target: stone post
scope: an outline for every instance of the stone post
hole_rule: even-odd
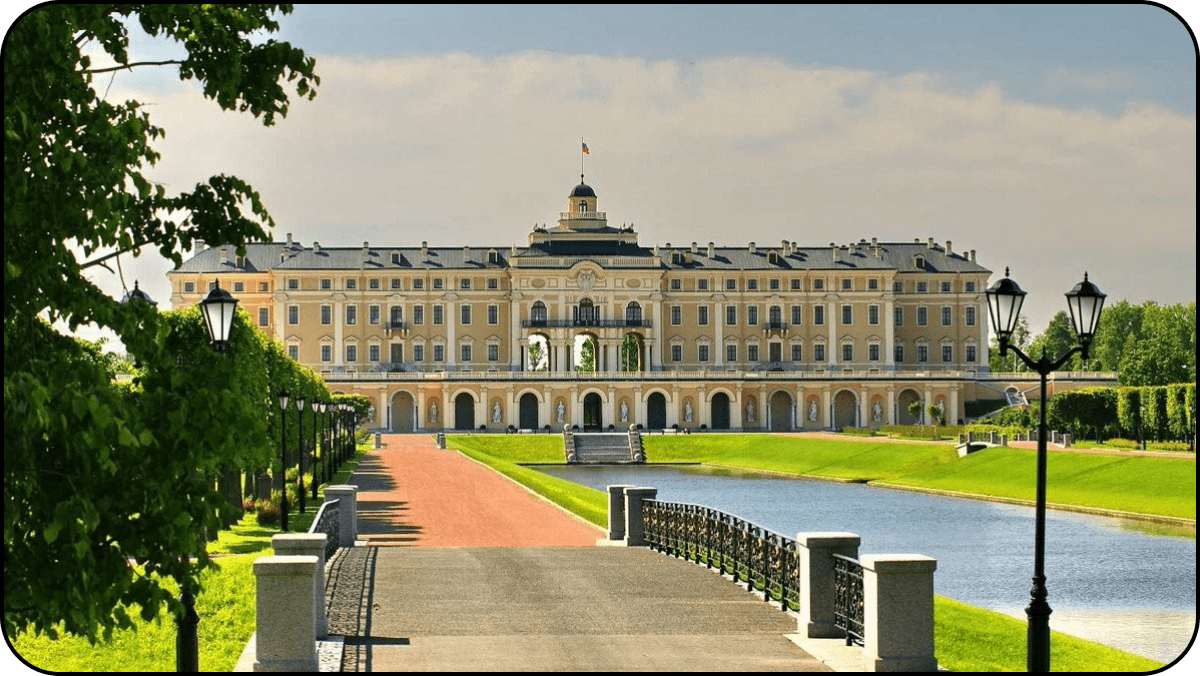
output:
[[[316,672],[318,668],[316,644],[314,605],[311,598],[318,562],[315,556],[270,556],[257,559],[253,565],[256,582],[256,630],[254,671],[291,672]]]
[[[863,568],[865,659],[866,668],[871,671],[937,671],[937,663],[934,651],[934,616],[933,579],[937,561],[930,557],[912,554],[889,554],[885,555],[865,555],[859,558]]]
[[[861,538],[857,534],[842,532],[814,532],[810,533],[799,533],[796,537],[800,582],[800,610],[798,622],[798,633],[809,638],[840,638],[845,636],[844,631],[835,626],[834,617],[835,592],[834,585],[834,554],[857,559]]]
[[[306,533],[302,534],[277,534],[272,537],[272,546],[276,556],[315,556],[319,560],[312,590],[314,604],[316,637],[323,639],[328,636],[328,627],[325,604],[325,546],[328,536],[323,533]]]
[[[657,489],[652,487],[624,487],[625,503],[625,534],[624,539],[626,546],[646,546],[643,518],[642,499],[656,499]]]
[[[357,485],[330,485],[325,488],[325,501],[339,500],[338,510],[339,514],[339,547],[353,547],[357,539],[357,517],[356,494],[358,489]]]
[[[607,539],[611,541],[625,540],[625,505],[624,490],[633,486],[625,485],[608,485],[607,489],[608,495],[608,532]]]

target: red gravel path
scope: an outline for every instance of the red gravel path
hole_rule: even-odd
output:
[[[513,547],[594,546],[603,531],[534,495],[507,478],[453,450],[440,450],[428,435],[384,435],[385,448],[367,453],[347,483],[358,485],[359,537],[373,545],[432,547]]]

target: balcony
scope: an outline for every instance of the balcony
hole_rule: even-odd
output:
[[[581,319],[527,319],[522,321],[522,328],[585,328],[589,327],[596,328],[650,328],[651,322],[645,319]]]

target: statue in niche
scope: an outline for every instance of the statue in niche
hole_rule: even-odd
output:
[[[429,419],[430,422],[437,422],[438,408],[436,402],[432,402],[430,406]]]
[[[693,421],[693,408],[690,399],[685,402],[685,422],[689,422],[689,423]]]
[[[628,414],[629,410],[627,404],[623,399],[620,406],[620,422],[628,422]]]
[[[882,416],[882,408],[879,402],[875,400],[873,408],[873,422],[881,422]]]
[[[755,407],[754,402],[752,399],[747,402],[746,409],[746,415],[747,421],[755,421]]]
[[[565,407],[561,399],[558,403],[556,411],[557,415],[557,423],[563,423],[565,418]]]
[[[818,411],[816,401],[811,401],[809,409],[809,420],[812,422],[816,422],[818,418]]]
[[[492,418],[493,423],[501,423],[501,408],[499,402],[493,403]]]

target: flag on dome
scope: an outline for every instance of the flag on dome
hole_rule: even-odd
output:
[[[590,154],[590,152],[586,143],[587,142],[583,142],[582,145],[582,153],[585,154]]]

